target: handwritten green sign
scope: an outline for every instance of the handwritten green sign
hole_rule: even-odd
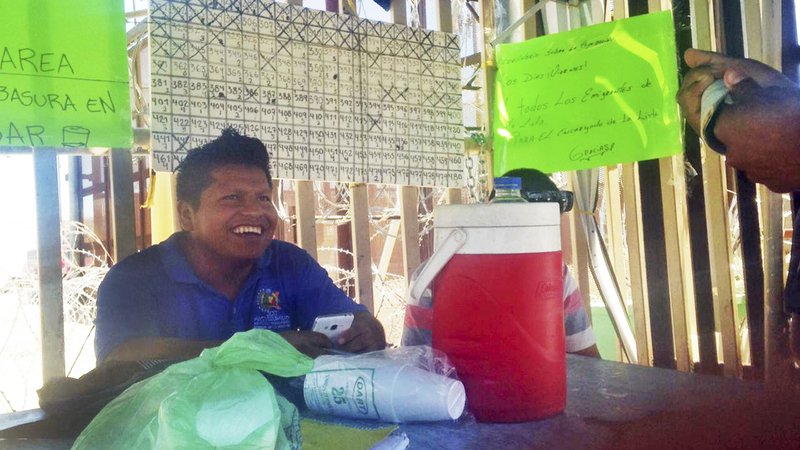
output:
[[[0,146],[29,147],[129,147],[132,143],[130,99],[124,5],[122,0],[14,0],[0,2],[0,136]]]
[[[496,51],[497,73],[494,131],[494,175],[498,176],[515,168],[534,168],[547,172],[581,169],[658,158],[679,153],[682,149],[678,108],[675,99],[678,87],[676,49],[671,11],[666,11],[545,36],[524,42],[498,46]]]

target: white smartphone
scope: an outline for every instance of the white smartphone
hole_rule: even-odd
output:
[[[335,344],[340,335],[345,331],[351,327],[354,317],[353,313],[344,313],[340,314],[324,315],[316,317],[312,327],[312,331],[324,334]]]

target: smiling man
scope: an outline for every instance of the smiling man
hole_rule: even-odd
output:
[[[381,324],[361,305],[357,304],[335,286],[323,268],[305,251],[289,243],[272,239],[278,215],[271,200],[272,186],[266,149],[259,140],[241,135],[229,127],[216,140],[190,151],[177,169],[177,194],[179,218],[182,230],[161,243],[129,257],[114,266],[100,285],[97,302],[96,349],[98,363],[108,360],[178,359],[197,356],[204,348],[216,346],[236,332],[257,328],[269,329],[279,333],[299,350],[313,357],[323,354],[332,344],[325,335],[308,331],[317,315],[351,312],[356,313],[353,325],[339,340],[339,349],[354,352],[384,349],[385,337]]]

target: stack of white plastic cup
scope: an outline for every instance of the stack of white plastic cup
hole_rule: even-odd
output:
[[[395,360],[380,358],[345,357],[333,355],[317,357],[312,372],[306,375],[304,386],[305,402],[310,409],[320,413],[362,419],[366,418],[396,423],[422,421],[456,420],[464,411],[466,396],[463,384],[459,381]]]

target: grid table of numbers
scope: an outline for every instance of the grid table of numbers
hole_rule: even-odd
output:
[[[462,111],[458,39],[456,35],[406,27],[261,0],[151,0],[151,102],[154,169],[172,171],[189,150],[216,138],[227,125],[262,140],[269,151],[272,175],[279,178],[433,186],[460,187],[464,184]]]

